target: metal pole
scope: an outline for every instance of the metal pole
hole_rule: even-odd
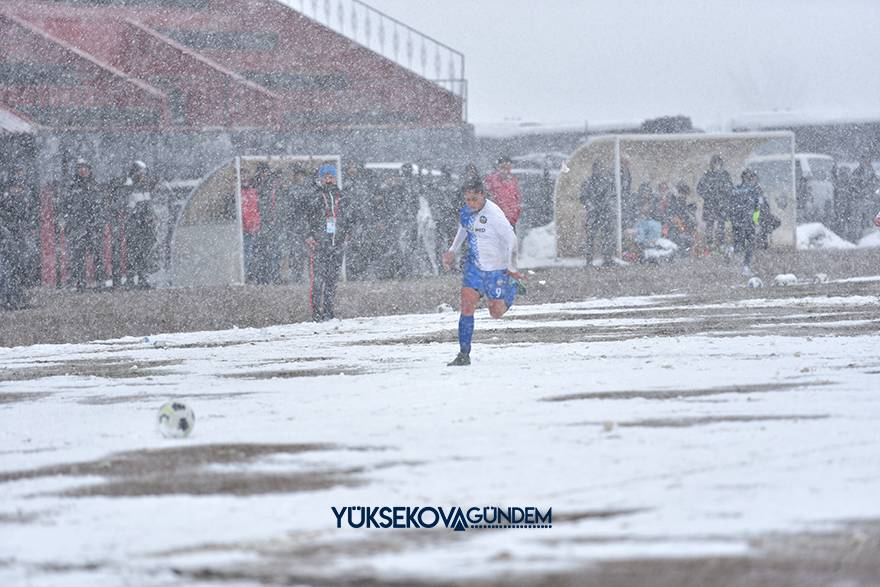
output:
[[[620,138],[616,136],[614,147],[614,170],[615,186],[617,205],[617,229],[616,234],[618,258],[622,258],[622,186],[620,172]]]
[[[793,211],[792,214],[794,217],[792,225],[792,234],[791,236],[794,248],[797,249],[797,225],[798,221],[797,214],[797,187],[795,151],[795,138],[793,133],[790,138],[791,170],[791,190],[789,195],[793,197],[789,205]]]
[[[236,155],[235,162],[235,196],[236,218],[238,241],[240,254],[238,268],[238,284],[244,284],[245,280],[245,269],[244,248],[243,227],[241,185],[241,158]]]

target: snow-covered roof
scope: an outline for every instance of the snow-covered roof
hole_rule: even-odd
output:
[[[801,112],[786,111],[782,112],[763,112],[747,113],[730,119],[730,129],[755,129],[792,126],[810,126],[834,124],[846,124],[872,122],[880,123],[880,112],[856,114],[849,113],[845,114],[826,112]]]
[[[771,161],[791,161],[791,155],[787,153],[780,153],[782,154],[762,155],[751,156],[748,161],[752,162]],[[813,158],[834,161],[833,157],[827,154],[803,152],[798,152],[793,155],[795,159]]]
[[[563,133],[577,133],[584,134],[588,132],[592,134],[626,130],[638,130],[643,122],[629,119],[628,121],[605,121],[601,122],[581,121],[548,123],[515,121],[473,123],[476,136],[480,138],[493,138],[500,139],[524,136]]]
[[[30,123],[13,113],[0,107],[0,134],[33,134],[35,128]]]

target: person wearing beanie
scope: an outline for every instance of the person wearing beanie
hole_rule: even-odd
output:
[[[452,267],[456,252],[467,239],[468,245],[463,271],[459,325],[458,329],[460,352],[448,366],[470,366],[470,354],[474,325],[474,314],[480,298],[486,296],[491,318],[501,318],[512,305],[516,295],[524,293],[516,266],[517,239],[512,227],[499,206],[487,199],[482,182],[477,178],[467,182],[463,188],[465,205],[459,210],[460,224],[453,242],[448,251],[443,254],[443,266],[448,270]]]
[[[319,322],[333,319],[335,291],[344,256],[344,246],[349,237],[351,226],[351,215],[346,201],[337,184],[337,168],[331,164],[323,164],[318,171],[318,187],[312,201],[307,203],[306,209],[307,221],[306,242],[309,252],[309,274],[310,280],[309,301],[313,320]]]

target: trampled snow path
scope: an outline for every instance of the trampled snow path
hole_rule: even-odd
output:
[[[576,567],[594,559],[743,553],[749,538],[769,532],[791,532],[880,515],[880,366],[877,298],[871,295],[799,298],[690,303],[685,296],[629,298],[514,308],[506,320],[493,322],[479,313],[473,367],[456,370],[443,366],[455,353],[456,314],[396,316],[244,330],[191,333],[86,344],[0,348],[0,585],[175,585],[232,578],[245,585],[272,577],[329,578],[376,577],[453,578]],[[533,506],[554,512],[552,529],[337,529],[331,506]],[[187,399],[198,414],[194,436],[181,442],[161,439],[154,430],[154,411],[170,397]]]

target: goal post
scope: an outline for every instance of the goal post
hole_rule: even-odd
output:
[[[617,256],[621,255],[626,237],[632,232],[640,207],[639,186],[646,186],[655,192],[663,182],[673,191],[678,184],[686,184],[690,189],[689,203],[695,205],[698,221],[702,219],[703,203],[695,190],[713,155],[720,154],[735,186],[739,182],[741,172],[753,162],[771,155],[782,161],[781,173],[759,173],[759,178],[772,212],[783,224],[770,236],[773,246],[795,247],[796,241],[796,207],[794,173],[794,134],[788,131],[747,133],[707,133],[655,135],[608,135],[592,137],[568,158],[557,180],[554,195],[558,257],[585,257],[586,229],[586,211],[579,198],[583,185],[590,178],[594,164],[612,174],[614,192],[613,215],[608,221],[614,234],[613,241]]]
[[[337,155],[296,155],[268,156],[249,155],[236,157],[219,166],[203,178],[187,198],[174,229],[171,245],[171,284],[180,287],[199,287],[240,285],[245,283],[243,226],[241,188],[254,174],[259,164],[264,162],[277,176],[278,185],[282,188],[291,179],[296,168],[304,168],[314,178],[320,166],[328,163],[336,166],[338,182],[342,186],[341,156]]]

